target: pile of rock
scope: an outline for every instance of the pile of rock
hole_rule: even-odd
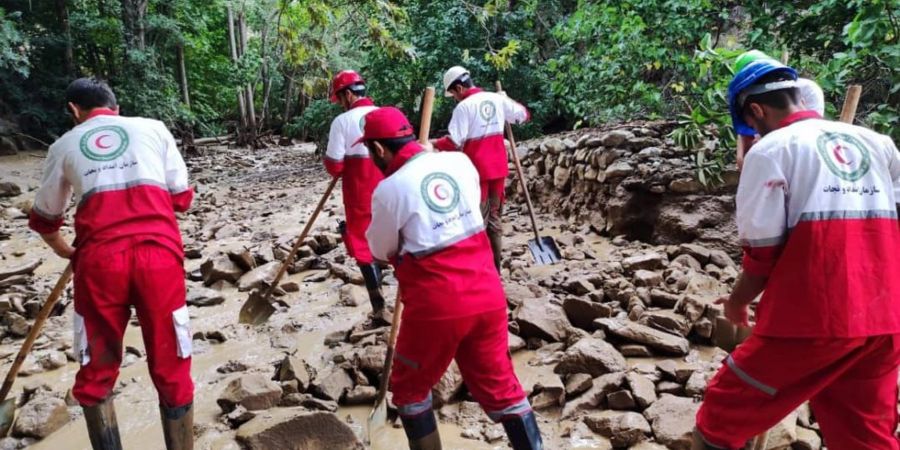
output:
[[[737,254],[733,221],[735,188],[739,177],[737,171],[731,168],[722,174],[723,183],[708,189],[696,180],[692,152],[677,147],[668,135],[676,125],[673,121],[633,123],[617,129],[604,130],[594,129],[580,130],[523,142],[519,147],[524,172],[532,195],[546,210],[590,225],[595,230],[612,236],[625,235],[629,238],[660,244],[675,244],[695,241]],[[508,193],[514,197],[520,194],[518,181],[511,177],[508,181]]]

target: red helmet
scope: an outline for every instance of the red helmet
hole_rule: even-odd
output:
[[[356,84],[365,84],[365,80],[356,72],[352,70],[345,70],[336,74],[332,81],[330,92],[330,100],[333,104],[338,102],[337,93],[344,89]]]

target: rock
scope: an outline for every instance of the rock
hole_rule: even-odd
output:
[[[628,447],[645,440],[652,431],[650,425],[644,417],[640,414],[633,412],[602,411],[602,412],[589,415],[584,417],[584,421],[591,430],[605,437],[610,439],[610,443],[617,448]]]
[[[635,286],[650,287],[655,287],[661,284],[663,280],[662,275],[658,272],[651,271],[645,270],[637,270],[634,274],[634,282]]]
[[[361,353],[357,357],[357,362],[356,366],[365,373],[373,377],[378,377],[382,372],[385,363],[386,351],[386,347],[383,345],[373,345],[365,347]]]
[[[698,272],[702,270],[702,266],[700,262],[696,258],[691,255],[687,254],[682,254],[675,257],[671,262],[670,267],[680,266],[685,269],[689,269]]]
[[[455,361],[453,361],[437,383],[432,389],[432,396],[435,406],[439,407],[447,403],[460,392],[463,386],[463,378]]]
[[[50,350],[36,356],[37,363],[47,371],[57,369],[65,366],[68,361],[64,352],[56,350]]]
[[[571,170],[572,169],[560,166],[557,166],[554,170],[553,176],[553,180],[554,186],[558,191],[564,192],[568,190],[570,184],[571,176]]]
[[[624,143],[625,141],[630,140],[635,138],[635,136],[632,132],[624,130],[613,130],[600,137],[601,144],[606,147],[617,147]]]
[[[280,284],[280,288],[287,293],[291,293],[298,292],[300,291],[300,287],[299,283],[292,281],[291,281]]]
[[[232,412],[238,404],[249,410],[264,410],[274,407],[278,402],[282,394],[282,389],[280,385],[262,374],[254,373],[240,376],[231,381],[217,399],[217,403],[224,412]]]
[[[377,393],[377,389],[372,386],[357,386],[346,393],[345,401],[347,405],[370,404],[375,400]]]
[[[702,396],[706,389],[708,383],[709,375],[701,371],[693,372],[685,384],[685,393],[688,395],[697,397]]]
[[[791,444],[798,438],[797,429],[797,416],[796,412],[792,412],[769,430],[766,450],[772,450],[790,448]]]
[[[0,280],[8,278],[15,275],[32,275],[37,268],[44,262],[40,259],[38,259],[24,264],[13,267],[6,269],[0,269]]]
[[[243,249],[230,251],[227,254],[230,259],[239,267],[244,271],[251,271],[257,267],[256,261],[255,259],[248,250],[241,248]]]
[[[684,243],[679,246],[677,252],[679,255],[683,254],[687,254],[693,257],[702,265],[704,265],[708,263],[710,259],[711,253],[709,249],[700,245],[691,243]]]
[[[272,283],[280,268],[281,262],[273,261],[258,267],[242,275],[238,281],[238,287],[239,291],[249,291],[253,289],[267,287]]]
[[[704,190],[704,186],[699,182],[692,178],[679,178],[671,181],[668,186],[668,189],[673,192],[681,194],[693,194],[698,193]]]
[[[567,292],[574,295],[579,296],[585,295],[594,290],[594,285],[585,279],[581,278],[581,279],[570,280],[566,285],[565,288]]]
[[[245,423],[253,419],[257,415],[256,412],[250,411],[243,407],[244,406],[237,405],[235,409],[229,413],[225,415],[225,418],[232,427],[232,428],[236,428]]]
[[[797,434],[796,439],[792,445],[792,450],[820,450],[822,447],[822,439],[816,431],[804,428],[798,427],[796,428]]]
[[[673,450],[690,450],[692,442],[692,431],[694,427],[696,414],[700,403],[695,403],[692,399],[664,394],[644,412],[644,417],[650,422],[652,431],[658,442]]]
[[[573,374],[568,377],[565,384],[565,388],[566,396],[570,398],[589,390],[593,383],[593,379],[589,374],[583,373],[576,374]]]
[[[610,318],[608,319],[597,319],[595,323],[609,333],[620,337],[630,341],[646,345],[651,348],[667,354],[678,355],[686,355],[689,350],[689,342],[685,338],[654,329],[631,321]]]
[[[680,298],[678,295],[669,293],[660,289],[652,289],[650,293],[651,299],[651,304],[654,306],[671,309],[675,307]]]
[[[284,382],[289,381],[298,381],[298,392],[305,392],[309,386],[312,376],[308,367],[304,360],[288,355],[279,364],[276,373],[276,380]]]
[[[514,353],[526,347],[526,343],[523,339],[516,335],[508,332],[508,348],[510,353]]]
[[[232,260],[225,255],[220,254],[209,259],[202,263],[200,268],[203,280],[205,286],[209,286],[220,280],[227,281],[233,283],[237,282],[243,272]]]
[[[65,401],[59,398],[47,396],[42,396],[31,400],[19,410],[13,430],[15,435],[21,437],[31,437],[43,439],[70,421]]]
[[[610,393],[620,389],[623,384],[625,376],[624,372],[618,372],[599,376],[593,379],[592,386],[583,394],[567,402],[563,409],[560,417],[563,419],[572,417],[583,411],[596,408],[606,397]]]
[[[13,197],[17,196],[21,194],[21,190],[19,186],[14,183],[10,182],[0,182],[0,198],[7,197]]]
[[[563,374],[587,373],[594,377],[608,373],[627,370],[627,366],[624,356],[610,344],[602,339],[590,337],[582,339],[567,349],[554,371]]]
[[[681,314],[692,323],[697,321],[704,316],[708,305],[713,303],[714,299],[707,300],[698,296],[692,295],[685,295],[675,307],[675,312]]]
[[[555,304],[549,302],[544,298],[526,298],[520,307],[514,312],[513,317],[519,326],[519,336],[526,339],[534,337],[553,342],[564,341],[568,334],[567,330],[571,326],[562,308]]]
[[[560,153],[566,149],[566,145],[561,139],[555,138],[549,138],[544,141],[542,145],[548,153],[556,154]]]
[[[669,394],[681,397],[683,397],[687,394],[685,394],[683,386],[679,383],[671,381],[661,381],[656,387],[657,393],[661,395],[664,394]]]
[[[2,321],[7,328],[8,332],[14,336],[23,337],[27,335],[31,328],[31,326],[24,317],[14,312],[7,312]]]
[[[325,412],[310,412],[298,407],[266,411],[243,425],[237,430],[236,438],[246,450],[267,450],[274,449],[297,450],[329,450],[333,449],[364,450],[364,446],[351,428],[334,414]]]
[[[620,352],[626,357],[649,357],[653,356],[649,349],[645,345],[631,344],[627,344],[619,347]]]
[[[641,319],[641,323],[665,332],[686,337],[691,329],[691,323],[688,322],[685,317],[670,310],[664,310],[660,311],[650,311],[645,313]]]
[[[657,397],[654,384],[650,379],[643,375],[633,372],[631,372],[626,375],[626,381],[631,391],[637,405],[640,409],[644,409],[648,407],[656,401]]]
[[[339,304],[344,306],[355,307],[369,303],[368,295],[364,288],[351,284],[346,284],[341,286],[339,296]]]
[[[627,161],[619,160],[614,163],[605,169],[604,176],[605,174],[605,179],[623,178],[629,176],[634,172],[634,168]]]
[[[587,299],[576,297],[567,297],[563,302],[563,309],[567,317],[571,324],[579,328],[590,331],[595,330],[594,320],[598,318],[610,317],[613,311],[611,307],[607,304],[595,302]]]
[[[613,392],[607,395],[607,403],[610,409],[617,410],[629,410],[635,408],[636,403],[630,391],[624,390]]]
[[[666,257],[654,252],[649,252],[647,253],[643,253],[626,258],[621,261],[622,266],[626,271],[631,272],[643,269],[644,270],[654,270],[663,268],[666,262]]]
[[[188,305],[199,307],[211,306],[223,303],[225,299],[221,292],[209,288],[196,286],[189,286],[186,297],[186,301]]]
[[[695,333],[699,336],[703,338],[710,339],[713,334],[713,323],[708,318],[704,317],[695,323],[693,329]]]
[[[310,391],[319,398],[339,402],[345,393],[352,389],[354,385],[353,379],[349,375],[346,370],[338,367],[332,367],[332,368],[321,371],[310,385]]]
[[[645,441],[636,445],[629,447],[629,450],[667,450],[666,447],[656,443],[647,441]]]
[[[735,267],[735,264],[729,255],[725,252],[721,250],[710,250],[710,257],[709,261],[713,264],[723,269],[729,267]]]

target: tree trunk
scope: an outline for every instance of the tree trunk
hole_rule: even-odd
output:
[[[179,83],[182,96],[182,102],[190,109],[190,101],[189,88],[185,63],[184,48],[182,43],[178,43],[176,47],[176,54],[178,74]]]
[[[287,83],[285,96],[284,103],[284,123],[289,124],[293,116],[294,94],[294,73],[293,73],[287,75]]]
[[[69,17],[66,0],[56,0],[56,10],[58,18],[63,34],[65,41],[64,59],[66,74],[71,78],[75,78],[77,75],[75,64]]]
[[[253,85],[252,82],[245,86],[245,99],[247,110],[247,126],[251,133],[251,142],[255,142],[256,130],[256,119],[254,101],[254,96]],[[248,34],[244,12],[241,12],[238,16],[239,29],[240,33],[241,50],[243,55],[247,48],[248,42]]]
[[[120,0],[121,4],[125,40],[127,49],[145,50],[145,29],[144,20],[147,10],[148,0]]]
[[[237,42],[235,34],[234,19],[233,10],[229,4],[227,8],[228,34],[232,60],[236,65],[239,59],[237,48]],[[243,88],[240,88],[237,94],[240,118],[239,119],[239,129],[242,129],[246,127],[246,110],[244,102],[244,95]],[[240,135],[241,131],[237,134]]]

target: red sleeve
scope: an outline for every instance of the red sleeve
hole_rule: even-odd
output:
[[[333,160],[325,156],[324,160],[324,165],[327,171],[331,176],[336,178],[341,176],[344,168],[344,161],[339,161]]]
[[[42,235],[54,233],[60,229],[65,220],[61,217],[57,219],[49,219],[37,213],[33,207],[30,213],[28,227]]]
[[[742,264],[743,271],[751,275],[760,276],[769,276],[773,269],[783,249],[783,245],[763,247],[754,247],[744,246]]]
[[[449,135],[448,135],[434,141],[434,148],[438,150],[445,151],[453,151],[458,149],[458,147],[453,141]]]
[[[174,211],[179,212],[184,212],[188,210],[192,203],[193,198],[194,194],[193,188],[189,188],[181,193],[175,194],[170,194],[173,206]]]

